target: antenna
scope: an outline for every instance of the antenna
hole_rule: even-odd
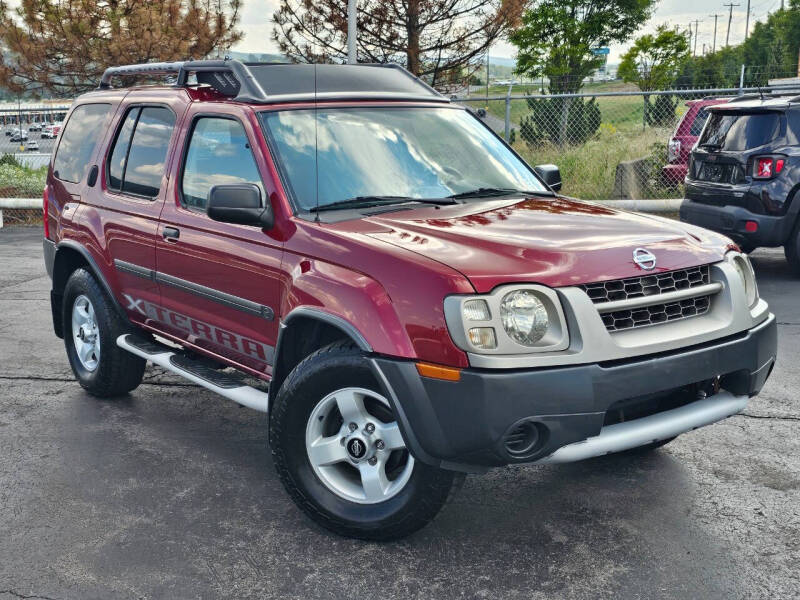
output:
[[[315,222],[320,223],[319,208],[319,179],[318,156],[318,112],[317,89],[317,65],[314,63],[314,92],[315,96],[314,107],[314,122],[315,144],[314,154],[315,160],[315,201],[316,205],[315,214]]]

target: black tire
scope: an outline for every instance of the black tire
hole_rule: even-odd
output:
[[[360,387],[380,393],[380,389],[366,360],[358,348],[349,341],[336,342],[317,351],[300,363],[285,380],[271,408],[270,425],[270,440],[274,462],[281,481],[294,502],[315,522],[340,535],[368,540],[387,541],[402,538],[420,529],[433,519],[447,501],[451,491],[463,483],[463,474],[438,469],[416,461],[407,483],[397,494],[387,500],[373,504],[359,504],[340,497],[327,488],[313,470],[306,448],[306,425],[313,410],[324,397],[344,387]]]
[[[796,276],[800,276],[800,223],[795,225],[789,238],[784,246],[784,253],[791,270]]]
[[[118,347],[116,341],[119,335],[130,332],[130,328],[114,307],[112,302],[91,273],[84,269],[77,269],[71,275],[65,287],[62,311],[62,321],[64,325],[64,340],[68,358],[74,374],[80,385],[92,395],[103,398],[109,398],[123,395],[133,390],[141,383],[147,361]],[[101,349],[96,368],[89,370],[85,368],[78,356],[73,337],[72,314],[74,303],[81,296],[88,298],[93,308],[98,329]]]

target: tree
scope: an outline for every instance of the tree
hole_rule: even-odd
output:
[[[107,66],[124,64],[202,58],[225,49],[241,38],[241,32],[234,28],[238,22],[241,0],[83,0],[79,2],[60,0],[23,0],[17,8],[11,8],[7,1],[0,1],[0,43],[4,50],[0,57],[0,85],[16,93],[74,95],[95,87]]]
[[[593,49],[614,42],[623,42],[650,17],[657,0],[534,0],[522,16],[522,26],[509,36],[509,40],[518,48],[516,72],[533,77],[543,75],[549,79],[549,92],[554,93],[574,93],[581,89],[583,79],[603,64],[604,58],[593,53]]]
[[[646,34],[638,38],[633,45],[622,57],[618,70],[618,74],[624,81],[636,84],[643,91],[665,89],[673,84],[683,64],[688,58],[690,54],[689,45],[686,35],[669,28],[665,25],[660,25],[654,34]]]
[[[434,86],[452,78],[452,74],[476,70],[490,45],[517,23],[525,0],[359,0],[357,15],[358,42],[357,47],[359,62],[400,62],[414,74],[425,78]],[[347,1],[340,0],[281,0],[280,6],[273,16],[274,27],[273,36],[281,51],[295,62],[323,62],[342,61],[346,59],[347,23]]]
[[[685,34],[661,24],[654,34],[646,34],[638,38],[633,45],[623,56],[617,72],[624,81],[636,84],[644,92],[668,88],[673,85],[683,65],[690,56],[689,43]],[[659,95],[654,104],[650,103],[649,95],[644,94],[644,117],[647,124],[659,126],[667,126],[673,124],[677,101],[667,96]]]

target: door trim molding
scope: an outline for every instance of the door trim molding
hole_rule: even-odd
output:
[[[116,258],[114,264],[117,270],[172,287],[236,310],[270,321],[274,320],[274,310],[268,306],[212,288],[164,273],[142,267]]]

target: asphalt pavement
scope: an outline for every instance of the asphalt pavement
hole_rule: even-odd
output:
[[[265,417],[149,367],[144,384],[123,400],[103,401],[90,397],[73,381],[62,343],[52,332],[48,294],[50,283],[43,268],[39,228],[8,228],[0,231],[0,599],[237,598],[339,599],[450,598],[800,598],[800,369],[800,280],[790,276],[780,250],[757,250],[753,256],[761,290],[779,319],[779,359],[771,379],[742,415],[685,435],[651,455],[607,457],[570,465],[514,467],[469,477],[458,495],[427,528],[400,543],[378,544],[340,538],[314,525],[295,508],[278,481],[267,447]]]

